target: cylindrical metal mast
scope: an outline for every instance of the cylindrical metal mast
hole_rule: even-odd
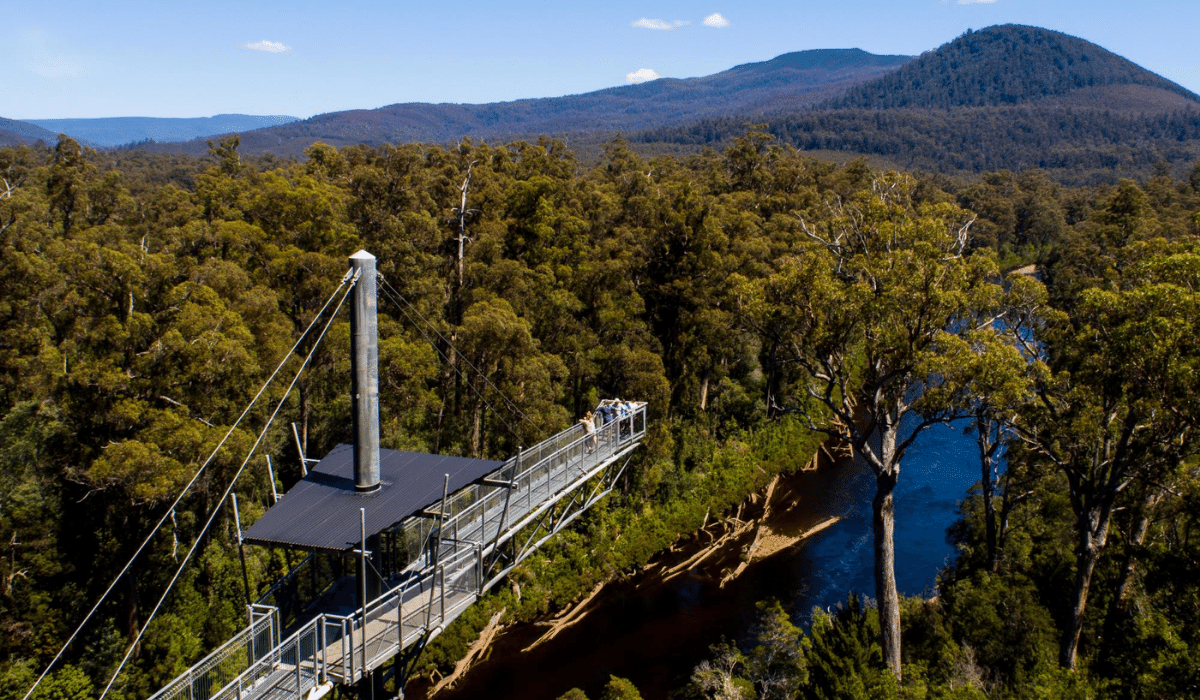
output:
[[[353,292],[354,301],[351,319],[352,351],[352,401],[354,408],[353,423],[355,439],[354,464],[355,489],[359,492],[370,492],[380,488],[379,403],[376,257],[362,250],[349,257],[350,264],[359,276]]]

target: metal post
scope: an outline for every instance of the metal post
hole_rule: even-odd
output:
[[[302,476],[307,476],[307,461],[305,452],[295,423],[292,421],[291,426],[295,442],[297,447]]]
[[[426,607],[426,617],[425,626],[427,632],[430,628],[433,602],[436,592],[436,585],[438,566],[433,567],[430,582],[430,591],[429,600]]]
[[[512,492],[515,490],[517,478],[520,472],[522,461],[523,447],[518,447],[518,450],[514,467],[510,477],[510,481],[509,486],[506,492],[504,509],[500,520],[497,526],[497,531],[493,543],[493,561],[498,560],[498,544],[502,533],[507,527]]]
[[[344,658],[348,664],[346,677],[348,682],[352,682],[355,674],[355,665],[353,657],[354,649],[354,632],[353,617],[343,622],[345,632],[343,638],[348,640],[348,644],[344,646]],[[349,654],[345,654],[348,649]]]
[[[322,685],[327,682],[327,656],[328,650],[326,626],[327,624],[324,613],[319,616],[319,641],[321,652],[321,665],[319,675],[319,681]],[[314,662],[317,656],[314,653]]]
[[[251,665],[257,660],[256,649],[256,631],[254,621],[253,608],[248,605],[248,612],[250,619],[250,657],[249,664]]]
[[[270,482],[272,495],[272,504],[277,503],[279,497],[277,492],[271,457],[266,454],[266,460]]]
[[[477,596],[482,595],[483,577],[482,548],[481,544],[475,544],[476,556],[476,586]]]
[[[360,508],[361,541],[360,558],[360,578],[362,631],[361,640],[363,672],[366,676],[366,630],[367,590],[366,577],[367,579],[365,508]]]
[[[379,405],[376,257],[361,250],[350,257],[349,261],[358,278],[353,291],[354,302],[351,318],[352,352],[352,402],[354,407],[353,424],[355,439],[354,473],[356,492],[371,492],[380,488]]]
[[[436,542],[434,556],[434,564],[439,563],[441,556],[442,542],[444,538],[444,527],[448,496],[449,473],[444,474],[444,482],[443,497],[439,515],[438,536]]]
[[[248,607],[251,603],[251,597],[250,588],[248,582],[248,575],[244,552],[244,548],[237,501],[236,493],[231,493],[237,536],[245,593]],[[251,630],[253,635],[253,614],[251,611]]]

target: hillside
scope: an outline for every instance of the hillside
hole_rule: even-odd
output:
[[[788,53],[767,61],[743,64],[714,75],[683,79],[668,78],[576,95],[486,104],[394,104],[376,109],[336,112],[240,133],[242,154],[298,157],[315,141],[336,146],[454,142],[463,138],[494,143],[549,136],[563,139],[586,163],[599,159],[605,143],[621,133],[644,155],[694,152],[707,146],[722,148],[745,131],[747,122],[764,123],[782,142],[803,150],[939,172],[969,176],[997,169],[1042,168],[1065,183],[1095,183],[1148,175],[1164,163],[1179,176],[1200,158],[1200,96],[1088,41],[1037,27],[1005,25],[969,32],[919,57],[874,55],[858,49],[826,49]],[[217,132],[210,131],[189,141],[162,143],[168,137],[147,134],[160,143],[136,144],[146,150],[203,155]],[[87,143],[127,143],[135,139],[64,129]],[[39,124],[65,128],[66,119]]]
[[[780,110],[767,115],[768,129],[783,142],[805,151],[852,153],[885,159],[901,167],[967,176],[1000,169],[1041,168],[1063,183],[1086,184],[1148,175],[1164,162],[1179,176],[1200,158],[1200,97],[1094,44],[1053,31],[1010,25],[970,32],[882,77],[853,86],[843,95],[808,110]],[[647,148],[721,146],[745,131],[744,119],[708,117],[684,126],[659,128],[632,138]]]
[[[289,124],[243,133],[240,148],[247,153],[273,152],[282,155],[298,155],[315,140],[335,145],[457,141],[464,137],[490,140],[587,133],[604,135],[599,138],[682,123],[703,116],[756,117],[782,109],[795,110],[822,102],[855,84],[893,71],[912,57],[875,55],[856,49],[792,52],[768,61],[745,64],[711,76],[682,79],[667,78],[576,95],[486,104],[397,104],[370,110],[354,110],[324,114]],[[203,154],[207,144],[202,140],[178,146],[159,146],[159,150],[182,150]]]
[[[41,140],[51,144],[56,141],[57,133],[27,122],[0,117],[0,145],[5,146],[28,142],[34,142]]]
[[[1138,85],[1153,89],[1146,94],[1145,110],[1155,111],[1160,98],[1167,105],[1175,100],[1153,94],[1160,92],[1200,103],[1199,96],[1092,43],[1051,30],[1018,25],[1003,25],[965,34],[934,51],[926,53],[891,74],[857,86],[826,104],[831,108],[889,109],[896,108],[950,109],[959,107],[1016,105],[1052,96],[1063,96],[1081,90],[1105,86]]]
[[[882,110],[847,109],[803,112],[770,120],[767,130],[781,141],[803,151],[837,152],[844,158],[855,154],[881,159],[897,168],[969,176],[1003,169],[1017,171],[1033,168],[1044,170],[1056,181],[1074,185],[1109,183],[1123,177],[1144,177],[1164,163],[1180,177],[1200,159],[1200,110],[1157,115],[1127,114],[1086,109],[1020,107],[962,108],[954,111],[906,109]],[[640,135],[638,145],[660,147],[664,143],[697,147],[721,147],[745,132],[745,124],[735,119],[706,120],[685,128],[662,129]]]
[[[147,140],[162,142],[185,141],[220,134],[245,131],[297,121],[296,117],[278,115],[262,116],[239,114],[220,114],[212,117],[184,118],[124,117],[80,119],[40,119],[27,122],[51,131],[55,134],[65,133],[79,141],[102,147],[112,147]]]

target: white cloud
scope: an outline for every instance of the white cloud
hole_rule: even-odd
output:
[[[970,4],[993,4],[998,0],[957,0],[958,4],[963,4],[965,5]]]
[[[676,20],[673,22],[669,22],[659,19],[652,19],[643,17],[631,23],[631,27],[655,30],[670,30],[690,24],[691,23],[683,20]]]
[[[719,13],[712,13],[704,18],[703,23],[704,26],[714,28],[721,28],[728,27],[731,23]],[[993,0],[981,0],[986,2],[995,1]]]
[[[291,47],[286,45],[281,42],[272,42],[265,39],[255,43],[246,43],[241,46],[245,49],[273,53],[283,53],[291,50]]]
[[[626,82],[632,84],[640,83],[655,80],[661,77],[655,70],[647,68],[642,68],[626,75]]]

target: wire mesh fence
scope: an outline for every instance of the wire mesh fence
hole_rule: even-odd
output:
[[[251,606],[251,623],[236,635],[153,696],[150,700],[211,700],[217,697],[221,690],[243,674],[264,656],[270,653],[277,644],[279,625],[277,610],[263,606]]]
[[[646,403],[629,404],[624,414],[589,431],[579,423],[520,453],[484,479],[448,496],[444,509],[440,502],[431,507],[436,516],[420,515],[405,519],[396,529],[401,532],[410,568],[423,568],[466,547],[489,544],[510,524],[534,509],[572,481],[578,475],[601,463],[624,446],[643,437],[646,426]]]

